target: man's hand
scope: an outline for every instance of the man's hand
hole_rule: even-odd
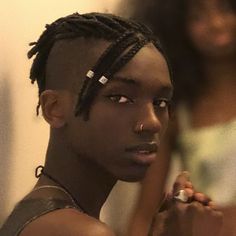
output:
[[[219,236],[223,221],[222,213],[216,210],[214,204],[211,199],[202,193],[196,192],[193,187],[191,182],[189,180],[189,176],[188,172],[182,172],[177,178],[174,184],[172,193],[168,195],[167,200],[165,204],[166,208],[162,213],[158,213],[153,223],[152,231],[151,235],[154,236]]]

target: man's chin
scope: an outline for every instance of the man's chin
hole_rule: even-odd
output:
[[[130,174],[123,176],[119,176],[118,180],[120,180],[126,182],[139,182],[143,180],[146,174],[146,171],[141,172],[143,173],[136,173]]]

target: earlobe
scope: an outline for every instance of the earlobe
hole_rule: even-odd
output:
[[[44,90],[40,96],[40,104],[41,106],[44,119],[49,123],[52,128],[60,128],[64,126],[66,122],[65,119],[65,115],[63,111],[64,110],[62,106],[64,104],[62,104],[59,96],[59,92],[54,90]]]

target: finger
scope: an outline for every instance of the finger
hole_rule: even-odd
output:
[[[206,206],[208,206],[210,201],[211,201],[211,198],[210,198],[206,195],[202,193],[198,192],[196,192],[195,194],[194,192],[193,199],[201,203]]]
[[[159,212],[160,212],[169,208],[173,203],[177,202],[186,203],[190,200],[192,201],[192,199],[194,194],[194,190],[191,188],[184,188],[175,193],[175,195],[171,194],[172,193],[165,194],[165,196],[163,200],[160,209],[159,207]]]
[[[210,206],[205,206],[201,203],[197,201],[193,201],[192,203],[188,204],[188,210],[192,211],[199,212],[206,214],[210,214],[217,215],[221,216],[223,214],[220,211],[212,209]]]
[[[217,204],[213,201],[209,201],[208,206],[212,209],[216,211],[218,210],[218,208]]]
[[[187,188],[193,189],[193,185],[191,181],[186,181],[185,186]]]
[[[173,187],[173,193],[175,193],[182,189],[184,189],[186,187],[186,183],[189,182],[189,172],[185,171],[184,171],[180,173],[177,177]]]
[[[182,189],[175,193],[175,196],[174,194],[173,198],[178,200],[178,199],[182,202],[189,202],[190,200],[192,201],[194,193],[193,189],[189,188],[185,188],[183,189]],[[184,200],[185,199],[187,200]]]
[[[187,210],[190,214],[191,213],[195,212],[202,213],[204,212],[204,206],[200,203],[196,201],[191,202],[189,205],[188,203]]]
[[[223,220],[224,215],[223,212],[217,210],[213,210],[215,211],[212,211],[212,216],[215,216],[213,217],[220,219],[218,220]]]
[[[204,206],[200,203],[196,201],[194,201],[189,203],[185,203],[180,201],[176,201],[175,205],[175,209],[180,213],[182,212],[182,213],[186,212],[188,214],[198,213],[202,213],[204,210]]]
[[[190,197],[192,199],[194,195],[194,190],[191,188],[184,188],[185,191],[189,199]]]
[[[187,192],[183,189],[180,190],[176,193],[175,194],[173,197],[174,202],[176,202],[187,203],[188,201],[188,196]]]
[[[169,193],[164,193],[162,200],[159,207],[158,212],[162,212],[168,209],[170,205],[170,203],[172,199],[172,195]]]

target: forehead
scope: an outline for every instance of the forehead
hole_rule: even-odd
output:
[[[50,54],[47,67],[47,87],[50,87],[58,89],[68,89],[77,92],[80,90],[86,74],[94,66],[101,55],[111,43],[107,41],[103,40],[79,38],[79,39],[61,41],[55,45]],[[141,49],[123,68],[114,75],[115,78],[131,78],[138,84],[144,84],[150,87],[172,87],[170,80],[167,64],[161,53],[155,48],[153,44],[148,44]],[[116,79],[111,81],[107,84],[111,84],[117,81]]]
[[[163,56],[156,48],[153,44],[148,44],[141,49],[121,70],[114,75],[114,79],[109,82],[108,84],[120,83],[119,79],[127,85],[132,85],[150,89],[153,90],[157,90],[164,89],[168,91],[172,92],[173,88],[170,78],[170,75],[167,63]]]

